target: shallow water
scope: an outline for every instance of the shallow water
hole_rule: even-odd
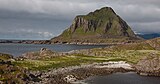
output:
[[[117,73],[105,76],[99,76],[91,77],[85,80],[84,83],[85,84],[160,84],[160,77],[151,77],[141,76],[133,72],[129,72],[127,73]]]
[[[0,44],[0,53],[4,53],[11,54],[14,56],[19,56],[23,54],[24,53],[32,51],[37,51],[41,49],[42,48],[46,48],[59,52],[65,52],[73,50],[86,49],[94,48],[107,47],[103,45],[72,45],[58,44],[51,45],[43,44]]]

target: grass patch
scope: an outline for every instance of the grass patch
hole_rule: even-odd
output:
[[[87,64],[103,62],[114,61],[127,61],[127,62],[135,64],[141,59],[145,56],[149,56],[152,52],[153,53],[160,55],[160,51],[154,50],[121,50],[115,51],[109,50],[111,51],[107,50],[103,49],[104,50],[98,49],[94,49],[92,53],[98,53],[97,55],[99,56],[90,56],[81,54],[77,54],[69,56],[58,57],[49,59],[37,60],[31,60],[17,61],[13,62],[14,64],[25,68],[31,70],[46,70],[52,68],[56,68],[72,66]]]
[[[4,54],[0,53],[0,60],[8,60],[12,58],[12,56],[8,54]]]

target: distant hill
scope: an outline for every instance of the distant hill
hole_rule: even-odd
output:
[[[155,38],[160,37],[160,33],[154,33],[150,34],[139,34],[137,35],[145,39],[151,39]]]
[[[68,43],[72,42],[89,43],[112,43],[124,42],[127,40],[134,40],[139,38],[135,35],[135,34],[131,29],[129,25],[119,16],[117,15],[111,7],[105,7],[103,8],[102,8],[93,12],[90,12],[90,13],[86,15],[82,15],[76,16],[71,26],[67,29],[60,35],[57,37],[51,39],[52,43]]]

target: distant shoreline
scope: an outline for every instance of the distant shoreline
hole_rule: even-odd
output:
[[[97,42],[98,43],[94,42],[73,42],[75,41],[71,42],[59,42],[55,43],[50,40],[6,40],[0,39],[0,45],[2,43],[6,43],[21,44],[67,44],[82,45],[119,45],[124,44],[137,43],[143,40],[130,40],[123,42],[110,42],[112,43],[109,42],[104,43],[106,42],[103,43]]]
[[[50,40],[0,40],[0,43],[7,43],[20,44],[51,44]]]
[[[50,40],[5,40],[1,41],[0,39],[0,44],[6,44],[10,43],[11,44],[52,44],[50,45],[56,44],[63,45],[61,44],[72,45],[113,45],[124,44],[126,43],[77,43],[79,42],[75,43],[77,42],[67,43],[51,43]]]

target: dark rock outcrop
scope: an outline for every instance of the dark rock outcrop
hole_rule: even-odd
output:
[[[97,10],[86,15],[80,15],[75,18],[71,26],[66,30],[59,36],[52,39],[51,38],[52,43],[61,43],[66,42],[68,43],[73,42],[90,43],[104,43],[109,42],[109,40],[108,40],[109,38],[111,43],[112,42],[114,41],[121,42],[118,40],[114,40],[117,39],[122,39],[129,40],[138,39],[138,38],[134,33],[126,22],[116,14],[112,8],[108,7],[104,7],[103,9]]]
[[[49,40],[22,40],[24,41],[19,41],[19,43],[28,44],[50,44],[52,42]]]

